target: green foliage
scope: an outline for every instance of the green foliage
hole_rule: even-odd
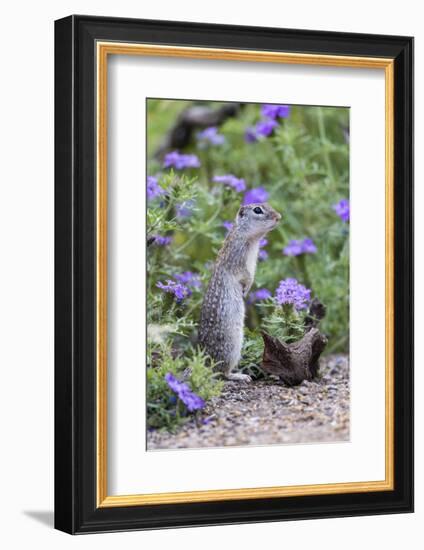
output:
[[[211,266],[226,235],[223,221],[233,221],[244,195],[211,179],[215,175],[231,174],[244,179],[248,188],[263,187],[269,192],[269,203],[282,214],[282,220],[276,229],[267,235],[267,260],[259,262],[253,290],[266,287],[273,295],[281,279],[292,277],[312,290],[312,297],[317,297],[327,306],[327,315],[319,327],[329,338],[327,352],[347,352],[349,343],[348,305],[349,301],[349,226],[341,221],[331,207],[341,199],[349,197],[349,150],[344,134],[349,125],[349,110],[343,108],[292,106],[289,118],[281,119],[273,135],[253,143],[245,143],[245,129],[260,120],[260,105],[245,105],[237,117],[228,119],[218,130],[227,139],[223,145],[199,148],[196,139],[182,153],[198,155],[201,167],[181,170],[165,169],[153,154],[179,113],[193,103],[187,101],[149,100],[147,105],[148,175],[155,176],[164,193],[149,202],[147,212],[147,235],[152,238],[157,235],[173,238],[169,245],[161,246],[153,241],[147,249],[147,313],[150,332],[156,329],[156,340],[149,338],[149,345],[160,359],[148,368],[149,422],[152,427],[175,426],[178,420],[166,401],[171,394],[162,378],[168,371],[179,375],[198,360],[203,378],[190,379],[193,391],[202,391],[203,383],[207,386],[211,370],[199,357],[196,347],[197,327],[203,295],[211,273]],[[285,312],[271,300],[247,304],[245,339],[241,365],[247,371],[257,375],[257,365],[263,349],[260,330],[266,330],[285,339],[297,338],[303,318]],[[201,286],[188,286],[191,294],[178,302],[172,292],[166,292],[156,286],[188,271],[195,273]],[[317,253],[290,257],[283,255],[282,251],[292,239],[301,239],[311,237],[317,247]],[[178,215],[182,204],[186,211],[186,216]]]
[[[178,379],[185,382],[193,392],[202,398],[205,402],[211,398],[220,394],[223,383],[213,369],[213,363],[200,349],[192,348],[188,354],[176,357],[170,343],[158,344],[150,340],[148,344],[147,393],[147,424],[150,429],[164,428],[171,430],[188,420],[189,416],[187,408],[184,404],[169,387],[165,379],[167,373],[172,373]]]

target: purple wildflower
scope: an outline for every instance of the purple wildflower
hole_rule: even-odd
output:
[[[196,168],[200,167],[200,162],[197,156],[193,154],[182,154],[177,151],[174,151],[165,155],[163,166],[166,168],[173,167],[178,170],[186,168]]]
[[[350,207],[349,200],[347,199],[341,199],[339,202],[333,205],[333,209],[343,222],[348,222],[350,218]]]
[[[181,399],[187,408],[191,412],[204,408],[205,404],[204,400],[200,396],[189,390],[181,394]]]
[[[256,141],[262,137],[267,137],[271,135],[275,128],[279,125],[274,119],[268,118],[267,119],[261,120],[253,127],[248,127],[245,132],[245,141],[248,143],[252,143]]]
[[[227,231],[228,233],[233,227],[233,222],[229,221],[224,221],[222,224],[222,225]]]
[[[293,278],[288,278],[284,280],[281,280],[276,292],[276,296],[277,302],[281,305],[288,304],[292,304],[297,311],[306,308],[311,296],[311,290],[306,288],[306,287]]]
[[[191,290],[185,285],[181,283],[178,283],[170,279],[168,279],[165,284],[161,282],[157,282],[156,286],[165,292],[173,294],[177,302],[180,302],[192,294]]]
[[[303,253],[315,254],[317,252],[317,248],[315,244],[311,238],[305,238],[302,243],[302,249]]]
[[[184,202],[177,205],[176,206],[176,217],[179,218],[185,218],[189,217],[193,214],[194,204],[195,204],[194,200],[189,200]]]
[[[302,242],[298,240],[291,240],[287,246],[285,247],[283,251],[284,255],[289,256],[297,256],[301,254],[302,254]]]
[[[253,303],[257,301],[264,300],[271,298],[272,296],[271,292],[267,289],[265,288],[261,288],[249,294],[248,303]]]
[[[289,116],[290,112],[290,105],[270,104],[264,104],[261,108],[261,112],[262,116],[276,120],[277,117],[281,118],[285,118]]]
[[[249,304],[253,304],[254,302],[268,299],[272,297],[271,293],[268,289],[264,288],[260,288],[260,289],[250,293],[248,298],[247,301]]]
[[[256,300],[264,300],[272,297],[271,293],[268,289],[264,288],[261,288],[254,292]]]
[[[283,254],[287,256],[297,256],[303,254],[313,254],[317,252],[317,248],[312,239],[310,238],[306,238],[302,240],[291,240],[287,246],[283,250]]]
[[[253,143],[257,141],[258,137],[255,127],[248,127],[245,132],[245,134],[244,138],[247,144],[248,143]]]
[[[224,184],[234,189],[238,192],[245,191],[246,187],[245,180],[241,178],[238,178],[232,174],[227,174],[219,176],[214,176],[212,181]]]
[[[175,275],[175,278],[181,283],[190,287],[198,288],[201,287],[201,282],[199,279],[199,275],[190,271],[187,271],[180,274]]]
[[[204,143],[202,144],[208,143],[212,145],[222,145],[226,141],[224,136],[218,133],[217,127],[209,127],[202,131],[197,134],[197,139]]]
[[[192,391],[187,384],[178,380],[173,374],[169,372],[165,376],[165,380],[169,387],[173,392],[177,394],[178,398],[186,405],[187,409],[191,412],[201,409],[206,405],[203,399]]]
[[[177,394],[183,389],[188,386],[185,383],[181,382],[171,373],[167,373],[165,376],[165,380],[172,391]]]
[[[163,236],[157,235],[153,238],[155,239],[154,242],[159,246],[165,246],[169,245],[172,241],[172,237],[170,236]]]
[[[262,187],[258,187],[247,191],[244,196],[243,205],[248,205],[250,204],[266,202],[270,194]]]
[[[164,189],[158,184],[158,180],[156,177],[152,176],[148,176],[147,179],[147,187],[146,185],[147,193],[147,197],[149,201],[165,193]]]
[[[178,394],[183,391],[186,391],[188,388],[187,384],[184,383],[179,380],[171,373],[173,372],[168,372],[165,376],[165,381],[174,393]]]
[[[267,137],[271,135],[274,130],[278,125],[278,124],[275,120],[271,119],[266,119],[268,120],[259,121],[256,125],[256,134],[259,136]]]

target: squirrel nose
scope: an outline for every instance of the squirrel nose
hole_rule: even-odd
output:
[[[276,221],[280,221],[282,216],[277,212],[276,211],[274,217]]]

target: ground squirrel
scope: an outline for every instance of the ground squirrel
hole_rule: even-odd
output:
[[[250,381],[250,377],[244,374],[232,372],[240,360],[243,338],[245,309],[244,300],[250,289],[254,279],[259,249],[259,241],[271,230],[276,226],[281,217],[269,204],[251,204],[240,207],[233,227],[229,232],[217,257],[212,275],[203,302],[201,311],[199,333],[199,342],[209,355],[218,363],[218,367],[229,380]]]

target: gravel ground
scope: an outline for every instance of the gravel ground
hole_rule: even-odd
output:
[[[147,433],[147,446],[148,450],[159,449],[194,448],[324,442],[345,441],[349,439],[349,365],[347,356],[335,355],[321,359],[320,377],[314,382],[305,381],[297,387],[288,387],[278,381],[270,380],[261,380],[251,383],[227,382],[221,395],[210,402],[197,420],[185,424],[175,433],[155,431]]]

